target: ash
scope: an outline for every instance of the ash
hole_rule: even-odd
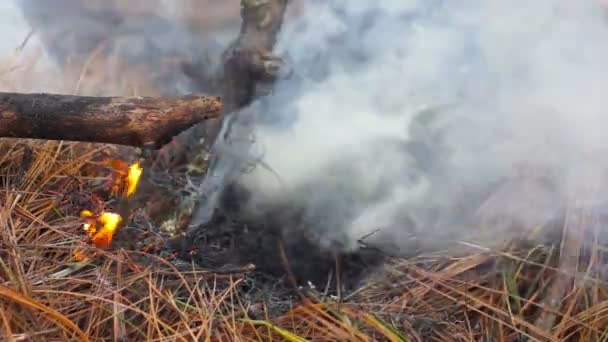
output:
[[[276,212],[265,212],[263,216],[254,216],[242,208],[251,194],[233,182],[224,189],[220,202],[210,221],[190,231],[185,237],[172,241],[171,248],[178,252],[178,257],[215,272],[229,272],[246,268],[252,264],[255,268],[248,279],[248,283],[243,290],[254,299],[260,296],[273,295],[275,304],[292,299],[298,292],[305,291],[319,292],[325,296],[347,294],[364,285],[372,270],[380,266],[387,255],[374,248],[362,248],[354,252],[344,252],[341,246],[322,247],[308,229],[284,229],[285,222],[291,222],[294,228],[302,224],[302,212],[293,208],[289,211],[277,208]],[[286,221],[288,215],[290,220]]]

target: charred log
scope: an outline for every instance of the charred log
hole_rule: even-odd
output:
[[[30,94],[0,93],[0,137],[27,138],[53,140],[64,140],[90,142],[157,148],[170,141],[172,137],[201,121],[220,117],[222,112],[222,104],[219,98],[199,95],[175,98],[123,97],[94,97],[42,94]]]

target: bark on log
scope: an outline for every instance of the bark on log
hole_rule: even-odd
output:
[[[278,33],[281,28],[289,0],[241,0],[241,14],[242,22],[239,35],[228,47],[222,56],[223,72],[220,80],[201,79],[205,84],[217,84],[223,100],[225,113],[231,113],[249,105],[260,92],[258,88],[271,86],[275,80],[287,72],[287,68],[282,59],[272,53]],[[210,120],[203,125],[199,125],[188,135],[182,137],[182,141],[193,140],[200,141],[200,135],[205,136],[204,149],[209,150],[217,138],[224,118],[219,119]],[[178,155],[183,152],[178,150],[167,152],[168,155]],[[192,160],[191,155],[181,160]],[[195,148],[195,154],[202,153]]]
[[[176,135],[199,122],[220,117],[222,112],[222,103],[218,97],[197,95],[175,98],[123,97],[92,97],[44,94],[30,94],[0,93],[0,137],[28,138],[52,140],[63,140],[104,143],[142,147],[158,148],[170,141]]]
[[[257,96],[262,95],[264,88],[270,88],[275,79],[285,73],[285,66],[281,59],[272,54],[278,33],[281,28],[289,0],[241,0],[241,13],[242,23],[239,35],[223,54],[223,72],[218,80],[211,82],[207,79],[201,79],[201,83],[217,85],[223,101],[224,111],[227,115],[249,105]],[[142,180],[139,193],[134,196],[149,204],[148,213],[162,226],[174,226],[174,230],[183,232],[190,223],[193,213],[201,203],[200,195],[184,196],[184,191],[163,191],[161,187],[155,184],[154,175],[159,174],[159,178],[165,180],[168,174],[176,175],[182,169],[193,170],[200,176],[206,172],[209,164],[214,162],[218,156],[212,154],[211,161],[207,160],[211,146],[216,140],[222,126],[224,117],[207,121],[194,127],[175,139],[175,143],[166,145],[155,159],[145,166],[148,171]],[[150,194],[159,200],[150,201]]]
[[[277,35],[282,25],[288,1],[284,0],[242,0],[241,16],[243,20],[239,36],[224,54],[224,79],[222,97],[226,98],[227,108],[227,113],[246,106],[254,99],[256,86],[260,83],[273,83],[285,66],[280,58],[272,54]]]
[[[226,101],[226,113],[232,113],[248,106],[257,98],[264,95],[272,86],[276,79],[282,76],[286,68],[281,58],[273,54],[273,49],[287,9],[288,0],[242,0],[241,16],[243,20],[239,36],[223,54],[224,70],[224,78],[222,96]],[[204,197],[198,200],[188,221],[189,231],[193,231],[199,226],[207,224],[212,218],[219,203],[219,197],[231,180],[226,179],[226,175],[238,169],[238,165],[233,165],[231,170],[223,170],[223,174],[217,175],[209,174],[207,179],[211,180],[213,186],[208,187],[203,185]],[[212,129],[208,134],[216,140],[224,137],[218,137],[221,127],[220,120],[213,120],[208,122]],[[247,139],[254,129],[249,121],[249,125],[242,125],[238,136],[230,137],[236,139]],[[215,164],[220,160],[222,152],[216,150],[209,163],[209,172],[215,172]],[[225,134],[234,135],[229,127]],[[218,123],[214,128],[213,123]]]

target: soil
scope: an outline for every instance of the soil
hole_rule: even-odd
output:
[[[380,265],[386,257],[378,251],[365,249],[351,253],[341,252],[337,249],[325,249],[314,242],[305,230],[284,229],[274,220],[275,214],[269,213],[263,220],[244,217],[239,207],[246,195],[236,188],[230,188],[225,191],[220,208],[215,213],[211,222],[194,230],[185,236],[170,243],[171,248],[178,252],[178,257],[184,260],[193,261],[203,268],[213,270],[241,269],[253,263],[255,270],[251,273],[252,287],[244,290],[258,290],[267,291],[272,287],[275,297],[292,296],[304,288],[314,289],[326,295],[345,294],[358,288],[370,273]]]

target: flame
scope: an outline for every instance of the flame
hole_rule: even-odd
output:
[[[98,220],[102,225],[100,229],[96,231],[92,239],[93,243],[99,248],[105,249],[109,247],[112,241],[113,235],[117,229],[123,218],[119,215],[114,213],[103,213],[99,216]]]
[[[143,173],[143,169],[138,161],[128,166],[127,163],[121,160],[115,160],[111,159],[104,162],[113,169],[111,190],[111,194],[115,196],[122,193],[123,196],[128,198],[136,191],[138,184]]]
[[[84,220],[83,229],[91,239],[94,245],[99,248],[105,249],[109,247],[112,241],[113,235],[122,221],[122,217],[118,214],[109,212],[103,212],[96,218],[90,210],[84,210],[79,214]]]
[[[130,166],[129,165],[129,169],[127,177],[127,189],[126,196],[129,197],[135,192],[143,171],[139,163],[136,162]]]
[[[79,215],[83,221],[82,228],[95,246],[101,249],[106,249],[110,247],[114,234],[123,220],[120,214],[109,212],[103,212],[97,216],[90,210],[82,210]],[[114,169],[114,175],[112,176],[113,182],[111,186],[112,194],[116,195],[122,192],[124,197],[130,197],[136,190],[141,177],[143,173],[143,169],[140,164],[136,162],[127,167],[126,162],[119,160],[110,160],[106,163]],[[74,251],[74,258],[80,261],[88,259],[85,251],[79,248]]]
[[[89,236],[91,238],[95,235],[97,231],[97,227],[96,218],[95,218],[93,213],[89,210],[84,210],[80,212],[80,217],[84,220],[83,229]]]
[[[89,210],[82,210],[80,214],[81,217],[92,217],[93,215],[93,213]]]

